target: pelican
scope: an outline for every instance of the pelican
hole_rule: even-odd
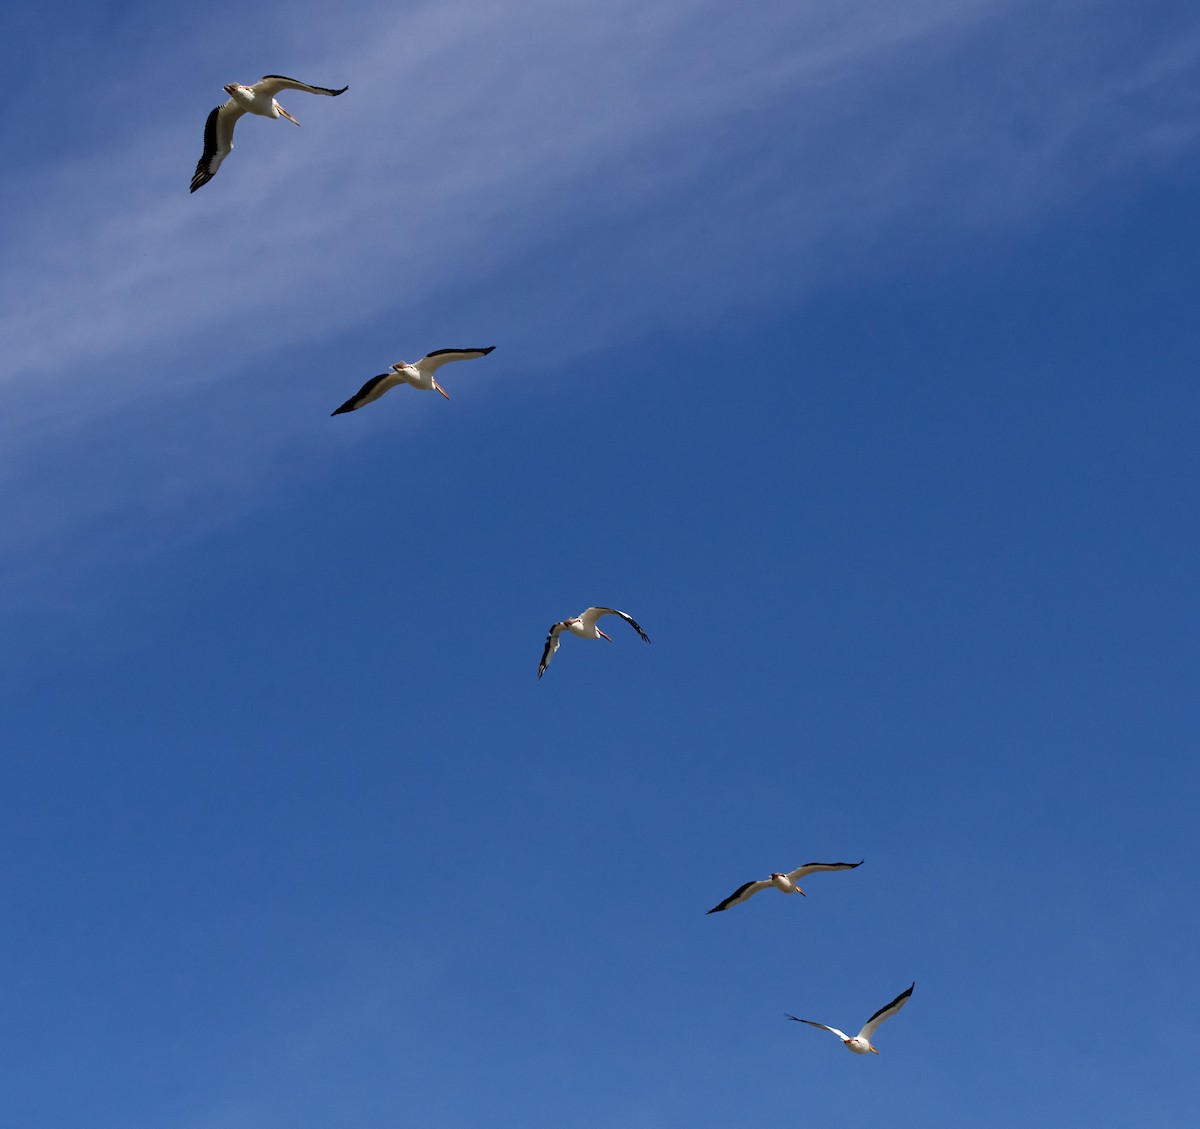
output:
[[[329,96],[338,96],[349,88],[332,89],[313,86],[280,75],[266,75],[255,85],[247,86],[235,83],[226,84],[223,88],[230,96],[229,100],[211,111],[206,121],[204,135],[204,149],[191,182],[190,192],[194,192],[212,179],[223,161],[233,148],[233,131],[238,119],[247,112],[275,119],[283,117],[299,126],[299,122],[275,100],[274,95],[285,89],[292,89]]]
[[[755,894],[772,886],[786,894],[798,893],[806,896],[804,890],[799,887],[798,881],[812,873],[856,868],[862,864],[861,860],[856,863],[839,862],[835,863],[808,863],[788,873],[773,872],[769,879],[749,882],[741,886],[730,895],[706,913],[710,914],[722,911],[747,900]]]
[[[413,363],[401,361],[391,366],[390,371],[373,377],[352,397],[335,410],[331,415],[343,414],[357,409],[380,398],[389,389],[405,383],[422,390],[435,390],[449,400],[449,396],[432,375],[444,364],[455,361],[475,359],[490,354],[495,346],[485,348],[465,349],[443,349],[432,352]]]
[[[650,639],[635,620],[625,612],[610,608],[598,607],[589,607],[580,616],[553,624],[549,630],[544,651],[538,669],[538,679],[542,677],[559,646],[561,633],[566,631],[585,639],[605,639],[612,642],[611,637],[597,627],[597,620],[606,615],[617,615],[636,630],[644,642],[649,643]]]
[[[789,1020],[800,1022],[832,1032],[841,1039],[848,1049],[856,1054],[879,1053],[870,1041],[871,1037],[882,1023],[900,1010],[910,997],[915,986],[915,981],[909,988],[869,1018],[858,1034],[852,1037],[837,1029],[813,1021],[801,1019],[790,1014],[786,1015]]]

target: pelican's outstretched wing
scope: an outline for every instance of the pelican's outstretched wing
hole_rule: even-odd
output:
[[[475,359],[490,354],[495,346],[483,348],[469,349],[445,349],[437,350],[426,355],[412,366],[424,374],[431,374],[446,363],[455,361]]]
[[[748,882],[741,886],[730,895],[707,912],[709,914],[722,911],[747,900],[755,894],[770,887],[772,883],[770,879]]]
[[[317,86],[313,86],[288,77],[277,75],[266,75],[251,87],[255,93],[273,97],[279,92],[285,89],[293,89],[311,93],[329,96],[338,96],[347,90],[348,86],[338,89],[325,88]]]
[[[826,1030],[834,1034],[844,1041],[848,1040],[849,1037],[843,1032],[835,1028],[822,1024],[816,1022],[798,1018],[793,1015],[787,1014],[788,1019]]]
[[[563,629],[563,623],[559,622],[552,625],[547,636],[544,650],[539,664],[537,676],[539,680],[543,675],[560,645],[560,636]]]
[[[859,1033],[859,1037],[864,1038],[870,1041],[878,1027],[886,1020],[900,1010],[910,997],[915,986],[915,981],[909,988],[874,1014],[864,1025]]]
[[[222,162],[233,148],[233,131],[237,120],[247,111],[231,98],[222,105],[214,108],[207,117],[204,133],[204,149],[192,178],[190,189],[192,193],[213,179]]]
[[[843,862],[833,863],[808,863],[787,874],[788,879],[794,884],[800,879],[812,873],[827,871],[833,871],[856,868],[861,865],[863,860],[856,863],[847,863]]]
[[[394,372],[389,372],[373,377],[353,396],[330,414],[334,416],[356,410],[380,397],[389,389],[405,382]]]
[[[649,643],[650,639],[640,626],[631,616],[624,612],[616,609],[601,607],[589,607],[579,617],[587,628],[594,627],[599,618],[605,615],[617,615],[635,629],[643,641]]]

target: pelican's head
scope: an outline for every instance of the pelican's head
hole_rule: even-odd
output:
[[[246,89],[240,84],[234,83],[224,84],[223,88],[230,96],[234,96],[237,91]]]

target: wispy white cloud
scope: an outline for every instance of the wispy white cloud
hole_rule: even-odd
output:
[[[843,80],[851,69],[947,21],[961,23],[962,4],[914,4],[901,20],[889,5],[858,4],[833,21],[825,10],[770,3],[734,17],[719,6],[572,5],[442,5],[380,20],[358,43],[344,44],[321,67],[323,81],[352,81],[349,97],[332,104],[294,97],[304,134],[255,120],[241,123],[237,150],[215,183],[191,198],[184,187],[198,150],[206,104],[199,104],[186,129],[160,112],[131,113],[111,149],[34,175],[33,204],[10,218],[3,322],[9,375],[37,373],[147,345],[169,349],[217,326],[241,348],[265,317],[277,334],[314,333],[361,318],[472,271],[495,270],[532,239],[559,236],[580,220],[576,193],[611,192],[607,214],[636,211],[651,197],[674,197],[721,160],[719,151],[678,153],[673,137],[705,142],[703,130],[819,83]],[[646,176],[642,185],[631,184],[630,158]],[[797,115],[797,137],[813,128]],[[118,385],[138,384],[131,372]]]
[[[6,372],[37,381],[78,362],[150,349],[162,359],[217,329],[232,348],[230,357],[204,342],[216,370],[270,340],[343,328],[475,272],[486,277],[539,241],[550,243],[599,215],[612,224],[673,206],[698,188],[720,207],[735,207],[740,191],[759,209],[797,204],[775,242],[790,251],[827,236],[830,211],[852,213],[861,238],[919,199],[960,205],[977,222],[1019,199],[1028,208],[1072,179],[1054,163],[1100,129],[1135,87],[1142,95],[1186,82],[1196,65],[1195,44],[1169,44],[1170,59],[1133,60],[1129,71],[1063,87],[1044,81],[1031,101],[1019,90],[997,91],[1004,67],[976,83],[955,81],[955,98],[939,108],[919,104],[903,86],[926,70],[951,68],[954,50],[1005,12],[1029,18],[1032,8],[999,2],[890,4],[867,1],[834,7],[768,3],[736,14],[719,5],[640,5],[450,4],[374,19],[357,42],[332,45],[318,79],[351,82],[350,95],[334,104],[294,96],[304,133],[255,120],[242,122],[237,150],[217,181],[193,198],[184,191],[207,105],[199,105],[186,129],[162,113],[133,114],[111,150],[34,175],[33,203],[10,219],[2,330],[8,343]],[[1106,136],[1107,167],[1152,148],[1192,140],[1185,120],[1163,120],[1154,105],[1118,137]],[[694,240],[699,216],[685,208],[658,234],[667,242]],[[105,397],[130,395],[144,383],[133,368],[105,383]],[[896,122],[888,105],[912,104],[919,116]],[[738,136],[738,128],[787,130],[787,134]],[[726,180],[719,193],[705,182],[714,174]]]
[[[303,77],[352,87],[337,101],[295,95],[288,103],[305,127],[247,119],[239,126],[238,147],[214,182],[192,197],[186,189],[207,108],[220,97],[219,81],[251,78],[276,64],[220,77],[212,89],[174,80],[178,57],[145,56],[142,82],[171,95],[131,114],[109,148],[48,167],[31,162],[29,199],[3,219],[7,252],[0,293],[9,410],[0,429],[0,477],[26,481],[29,521],[7,537],[43,538],[129,502],[129,491],[96,480],[65,502],[29,477],[49,453],[75,441],[75,429],[141,401],[166,406],[267,358],[354,331],[364,336],[364,354],[347,365],[353,380],[381,349],[416,350],[463,323],[438,310],[471,311],[478,324],[505,327],[505,341],[549,341],[525,366],[560,364],[571,353],[663,326],[687,327],[722,310],[787,305],[930,231],[1014,225],[1147,158],[1166,159],[1194,144],[1193,85],[1200,53],[1199,21],[1132,46],[1096,35],[1075,43],[1080,6],[951,0],[801,6],[786,0],[736,10],[714,3],[649,6],[628,1],[574,4],[449,2],[404,12],[360,7],[321,23],[323,55],[306,55]],[[295,432],[284,408],[276,435],[258,438],[226,429],[210,459],[189,451],[181,477],[153,475],[156,509],[168,509],[197,485],[261,479]],[[86,113],[109,115],[125,96],[114,67]],[[414,311],[429,318],[429,335],[411,333]],[[213,46],[201,38],[186,47],[194,61]],[[152,453],[160,438],[131,439]]]

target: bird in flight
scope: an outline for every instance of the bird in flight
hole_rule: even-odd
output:
[[[213,179],[221,164],[233,148],[233,130],[239,118],[247,112],[274,119],[284,117],[298,126],[299,122],[275,100],[275,95],[282,90],[291,89],[329,96],[339,96],[349,87],[334,89],[312,86],[284,76],[268,75],[252,86],[230,83],[223,88],[230,96],[229,100],[211,111],[206,121],[204,133],[204,149],[192,179],[190,189],[192,193]]]
[[[401,361],[391,366],[389,371],[371,378],[357,393],[332,412],[334,416],[356,410],[378,399],[388,390],[402,384],[408,384],[417,389],[437,391],[446,398],[450,398],[434,377],[434,373],[444,364],[455,361],[475,359],[490,354],[495,346],[485,348],[463,349],[443,349],[432,352],[413,363]]]
[[[605,639],[612,642],[611,637],[597,627],[597,621],[602,617],[608,615],[617,615],[636,630],[644,642],[649,643],[650,639],[637,622],[625,612],[610,608],[598,607],[589,607],[580,616],[555,623],[550,627],[542,657],[538,669],[538,679],[542,677],[560,645],[560,637],[565,630],[584,639]]]
[[[808,863],[788,873],[773,872],[768,879],[748,882],[742,885],[730,895],[706,913],[710,914],[726,910],[747,900],[755,894],[772,886],[786,894],[806,894],[798,885],[799,880],[812,873],[850,869],[861,866],[863,859],[856,863],[839,862],[835,863]]]
[[[787,1019],[803,1023],[829,1031],[842,1040],[845,1046],[855,1054],[879,1053],[870,1040],[879,1026],[886,1020],[897,1013],[911,996],[916,982],[869,1018],[857,1035],[851,1036],[835,1028],[788,1014]]]

